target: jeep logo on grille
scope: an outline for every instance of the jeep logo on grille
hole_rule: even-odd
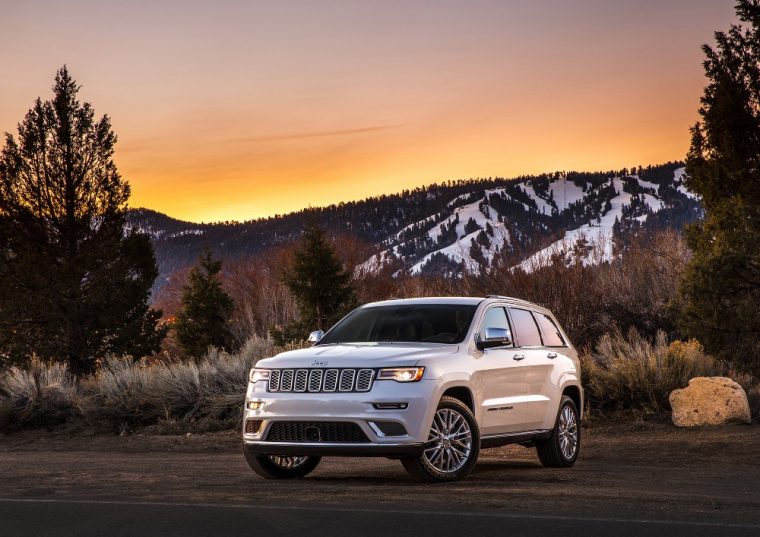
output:
[[[313,366],[311,367],[323,367],[328,365],[328,362],[324,360],[314,360],[311,365]]]

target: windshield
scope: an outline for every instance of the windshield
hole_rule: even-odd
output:
[[[342,343],[397,342],[442,343],[448,344],[461,342],[465,337],[476,310],[476,305],[425,304],[419,305],[395,305],[368,307],[355,310],[335,326],[319,341],[319,345]]]

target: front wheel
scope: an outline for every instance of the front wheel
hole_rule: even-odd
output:
[[[267,479],[291,479],[304,477],[313,471],[319,463],[322,458],[303,456],[298,457],[267,455],[251,455],[244,449],[245,457],[250,467],[259,475]]]
[[[441,481],[454,481],[464,478],[473,470],[479,454],[480,440],[478,425],[470,409],[457,399],[445,396],[441,400],[436,411],[422,455],[418,457],[402,459],[403,466],[412,476],[419,480],[432,482]]]
[[[564,468],[572,466],[576,461],[580,451],[581,443],[581,434],[579,416],[575,403],[570,397],[563,396],[561,400],[558,415],[551,436],[546,440],[536,442],[537,453],[542,464],[547,467]]]

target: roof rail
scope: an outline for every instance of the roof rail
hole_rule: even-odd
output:
[[[529,301],[512,297],[502,295],[490,294],[485,296],[486,299],[497,299],[508,300],[515,304],[520,304],[532,306],[537,306],[541,307],[540,305],[533,303]]]

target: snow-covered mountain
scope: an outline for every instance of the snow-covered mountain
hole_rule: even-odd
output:
[[[504,187],[478,190],[455,197],[447,204],[448,211],[435,214],[408,225],[381,242],[382,249],[363,265],[363,270],[375,270],[389,264],[400,264],[414,274],[433,271],[453,274],[465,270],[476,273],[490,266],[495,255],[508,256],[515,260],[515,265],[529,272],[559,256],[569,262],[596,263],[610,260],[615,254],[615,247],[630,231],[649,227],[676,227],[699,216],[699,202],[683,185],[684,168],[677,164],[619,174],[557,174],[515,181]]]
[[[682,226],[698,218],[701,213],[699,201],[683,184],[684,167],[680,162],[660,166],[596,173],[562,172],[509,179],[494,178],[447,182],[389,195],[246,222],[196,224],[180,221],[147,209],[132,210],[129,217],[130,226],[152,236],[161,274],[158,285],[174,271],[194,263],[202,248],[207,247],[224,259],[257,256],[269,249],[296,240],[307,222],[316,221],[334,235],[355,237],[365,242],[372,253],[358,270],[378,270],[384,267],[416,274],[427,273],[454,275],[463,271],[478,272],[492,266],[497,257],[509,266],[532,270],[558,256],[568,261],[597,262],[609,259],[632,232]]]

